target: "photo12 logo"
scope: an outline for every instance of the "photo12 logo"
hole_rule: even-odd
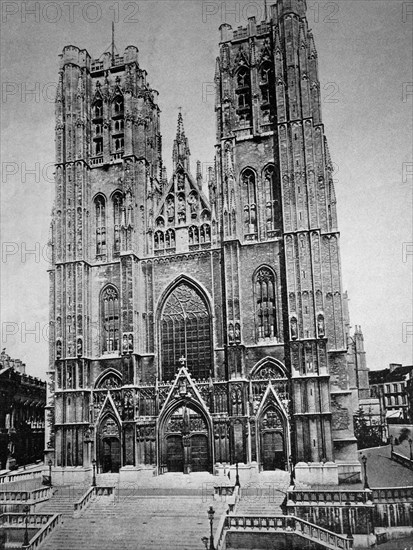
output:
[[[90,24],[94,24],[104,20],[110,20],[116,23],[140,23],[138,16],[139,10],[139,4],[135,2],[109,2],[105,1],[97,2],[64,1],[48,2],[43,2],[37,1],[33,2],[27,1],[18,2],[10,1],[1,2],[1,11],[2,23],[5,24],[18,20],[22,23],[32,22],[39,23],[43,22],[53,24],[63,21],[69,23],[73,23],[81,21],[81,20]]]

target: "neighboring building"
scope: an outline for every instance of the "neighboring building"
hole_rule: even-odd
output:
[[[358,390],[358,404],[359,408],[357,412],[358,416],[361,410],[366,424],[366,431],[370,427],[371,435],[379,434],[378,442],[384,443],[387,441],[388,435],[386,418],[379,398],[371,394],[369,383],[369,376],[370,372],[367,367],[366,354],[364,347],[364,337],[360,326],[356,325],[355,330],[353,335],[348,334],[347,340],[348,346],[348,363],[351,367],[351,372],[354,372],[356,377],[355,384]],[[359,445],[364,444],[360,440]],[[374,438],[368,440],[371,442]]]
[[[46,398],[46,382],[25,374],[25,364],[17,359],[11,359],[3,350],[0,356],[0,469],[7,469],[32,463],[43,458],[45,433],[44,424],[44,413]]]
[[[406,385],[406,389],[408,408],[408,418],[410,423],[413,423],[413,368],[410,372]]]
[[[411,418],[411,412],[412,404],[411,393],[409,400],[409,391],[411,392],[411,382],[413,374],[413,366],[403,366],[400,364],[391,363],[387,369],[369,372],[369,379],[371,396],[379,399],[386,418],[387,422],[392,423],[407,423]]]
[[[180,113],[173,149],[173,174],[168,181],[163,163],[157,94],[149,85],[146,71],[139,66],[137,47],[127,46],[123,57],[107,52],[97,61],[75,46],[64,47],[56,103],[56,200],[53,213],[50,319],[51,323],[49,421],[55,428],[47,433],[47,442],[57,467],[89,467],[95,456],[100,473],[151,467],[156,472],[211,470],[218,463],[258,463],[261,469],[287,469],[290,454],[294,462],[335,462],[336,478],[360,471],[352,415],[358,407],[355,366],[348,361],[333,170],[322,121],[317,52],[302,0],[279,0],[271,9],[271,20],[258,23],[251,17],[246,28],[233,29],[227,24],[221,25],[221,43],[215,71],[217,136],[215,165],[204,182],[198,163],[195,177],[191,174],[189,145]]]

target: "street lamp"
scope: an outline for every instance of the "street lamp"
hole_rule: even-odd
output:
[[[52,487],[52,460],[50,460],[48,461],[49,471],[49,487]]]
[[[413,441],[410,437],[408,441],[410,448],[410,460],[413,460],[413,454],[412,447]]]
[[[28,514],[30,510],[30,506],[26,505],[23,509],[23,511],[25,514],[25,526],[24,541],[22,547],[24,548],[29,546],[30,545],[29,541],[28,530]]]
[[[367,468],[367,458],[364,454],[362,457],[362,459],[364,470],[364,489],[370,489],[369,484],[368,486]]]
[[[391,449],[391,453],[393,453],[394,448],[393,435],[390,435],[390,441]]]
[[[96,459],[93,459],[92,462],[93,471],[92,486],[95,487],[96,487]]]
[[[208,516],[210,524],[210,541],[209,550],[215,550],[213,538],[213,524],[215,511],[211,505],[208,511]]]
[[[240,487],[240,483],[238,467],[238,462],[236,462],[236,477],[235,486],[236,486]]]

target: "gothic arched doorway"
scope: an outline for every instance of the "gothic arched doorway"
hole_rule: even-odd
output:
[[[273,470],[277,469],[284,470],[288,469],[285,435],[284,432],[284,426],[280,412],[272,407],[266,410],[261,416],[259,420],[260,448],[260,462],[263,470]]]
[[[179,472],[188,473],[202,471],[211,471],[212,464],[208,425],[206,420],[202,414],[193,408],[186,405],[181,405],[175,409],[166,421],[161,429],[161,456],[160,463],[162,472]]]
[[[103,473],[118,473],[121,466],[121,449],[120,430],[117,422],[112,416],[108,416],[101,422],[98,433],[98,462],[99,470]]]

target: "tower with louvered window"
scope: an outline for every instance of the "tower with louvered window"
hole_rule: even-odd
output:
[[[323,484],[360,472],[351,416],[357,406],[354,367],[347,364],[347,322],[340,267],[339,243],[332,167],[321,117],[317,51],[305,17],[305,0],[278,0],[269,19],[258,24],[252,17],[244,29],[222,24],[220,48],[215,70],[217,131],[215,167],[203,176],[198,162],[193,176],[188,138],[180,112],[172,152],[172,174],[168,179],[163,164],[157,97],[138,61],[138,50],[130,45],[121,56],[109,53],[94,61],[86,51],[70,46],[63,49],[56,105],[56,198],[52,226],[50,383],[48,444],[58,472],[75,466],[88,477],[95,458],[99,473],[154,469],[156,473],[210,471],[224,464],[244,463],[248,469],[287,470],[300,462],[295,474],[305,476],[309,464]]]

